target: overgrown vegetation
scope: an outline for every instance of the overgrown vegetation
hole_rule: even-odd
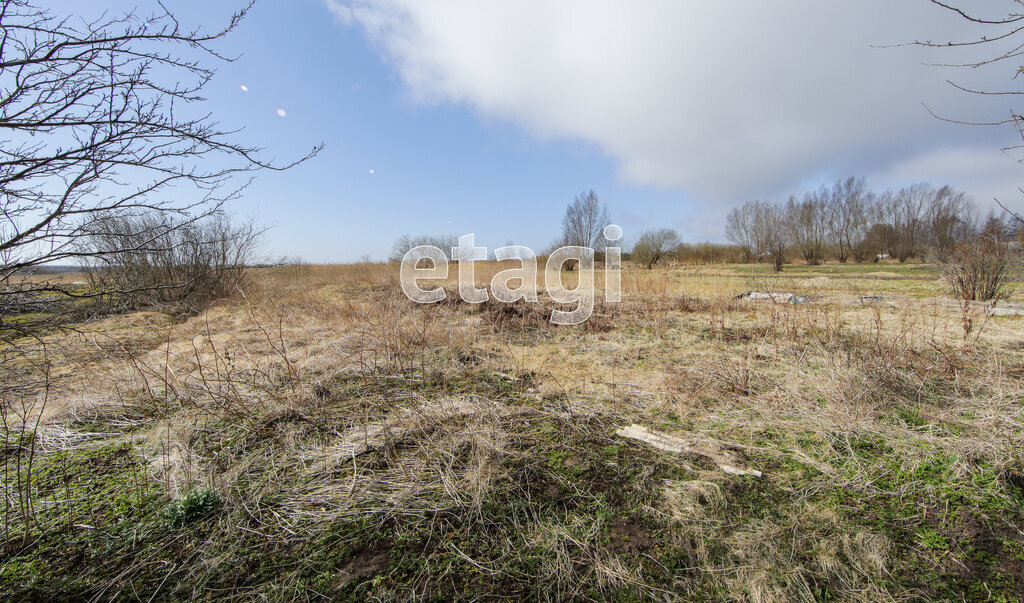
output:
[[[1017,600],[1024,591],[1024,345],[1012,233],[997,219],[978,228],[969,198],[953,189],[920,185],[874,196],[854,177],[779,204],[750,202],[729,216],[729,235],[737,247],[683,245],[673,230],[654,230],[637,239],[630,259],[648,270],[627,270],[623,304],[601,303],[582,326],[556,327],[547,319],[556,302],[413,304],[396,287],[395,266],[364,263],[342,267],[291,265],[250,272],[258,228],[226,221],[219,209],[240,190],[227,185],[235,173],[271,168],[207,120],[178,120],[170,107],[194,103],[214,72],[152,46],[166,42],[220,60],[209,45],[234,29],[246,8],[215,33],[183,32],[172,14],[69,21],[16,0],[2,3],[5,53],[0,68],[20,82],[0,105],[8,130],[0,231],[0,382],[4,504],[0,560],[0,593],[13,600],[185,599],[350,600],[471,599],[634,600]],[[621,232],[607,230],[608,210],[590,190],[568,205],[558,243],[602,249]],[[663,260],[723,262],[736,255],[780,269],[796,254],[805,264],[784,277],[757,266],[653,270]],[[81,258],[88,283],[31,272],[47,263]],[[451,237],[401,238],[395,244],[396,259],[418,243],[454,247]],[[870,268],[822,263],[878,260],[898,260]],[[179,202],[160,201],[167,189],[191,191]],[[486,284],[499,267],[484,263],[475,276]],[[912,257],[940,264],[906,267]],[[949,285],[959,303],[939,296]]]
[[[1024,587],[1024,424],[1019,420],[1024,361],[1019,317],[991,318],[965,351],[956,307],[895,294],[924,284],[941,293],[938,270],[901,280],[850,269],[808,267],[802,281],[736,272],[710,280],[703,270],[627,270],[623,304],[599,305],[593,326],[555,327],[544,319],[552,304],[412,304],[395,288],[393,266],[266,268],[242,297],[180,322],[152,313],[132,314],[81,327],[84,338],[55,334],[50,376],[73,365],[75,374],[4,405],[5,513],[0,590],[17,598],[105,598],[124,591],[146,599],[197,597],[380,599],[458,598],[836,600],[942,599],[1013,600]],[[677,455],[615,434],[633,423],[696,442],[694,451]],[[785,288],[815,300],[801,305],[733,300],[737,290]],[[730,475],[706,455],[720,449],[764,476]],[[25,382],[45,382],[26,365]],[[878,291],[896,307],[866,298]]]
[[[951,250],[949,260],[944,265],[944,277],[950,286],[954,297],[965,302],[976,301],[986,302],[999,300],[1008,296],[1019,274],[1021,257],[1019,251],[1014,247],[1005,243],[999,236],[981,234],[968,241],[958,244]]]
[[[214,76],[214,66],[227,59],[216,46],[240,24],[252,6],[243,2],[219,29],[187,28],[162,4],[154,3],[155,15],[137,9],[115,15],[97,12],[95,17],[61,14],[31,0],[1,0],[0,7],[3,53],[0,57],[0,78],[5,82],[0,117],[5,132],[0,149],[0,289],[0,394],[7,394],[7,370],[18,371],[25,362],[41,362],[23,349],[22,340],[42,337],[54,328],[76,323],[88,315],[79,302],[100,302],[118,309],[187,299],[192,312],[237,283],[240,266],[251,258],[253,227],[228,224],[222,216],[223,205],[244,191],[252,174],[265,169],[280,170],[293,166],[264,159],[259,149],[235,141],[236,131],[224,130],[202,108],[203,90]],[[90,287],[52,275],[48,268],[80,262],[90,268]],[[319,147],[298,161],[315,155]]]
[[[214,300],[235,296],[246,281],[246,270],[256,262],[261,231],[252,221],[238,222],[221,213],[183,222],[160,212],[105,216],[82,227],[88,233],[82,237],[81,248],[87,262],[83,268],[92,291],[106,292],[100,299],[107,311],[147,308],[159,308],[187,313],[199,311]]]

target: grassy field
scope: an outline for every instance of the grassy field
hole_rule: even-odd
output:
[[[292,266],[261,271],[244,295],[183,319],[151,311],[110,317],[46,336],[45,347],[20,358],[8,378],[26,382],[25,395],[4,401],[5,508],[0,593],[11,599],[139,599],[218,598],[288,600],[608,599],[1020,601],[1024,588],[1024,318],[951,305],[934,266],[894,264],[791,266],[778,276],[760,266],[706,266],[624,271],[622,304],[598,303],[594,318],[579,327],[555,327],[546,320],[553,304],[465,304],[453,297],[429,307],[407,301],[396,284],[396,268],[382,265]],[[791,292],[807,298],[805,305],[735,300],[745,291]],[[635,424],[656,432],[676,449],[668,451],[620,431]],[[499,268],[478,267],[481,283]]]

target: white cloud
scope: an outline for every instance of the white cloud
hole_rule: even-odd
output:
[[[1020,211],[1024,206],[1024,195],[1018,190],[1024,183],[1021,166],[996,148],[972,148],[964,146],[951,146],[915,156],[906,160],[896,162],[886,171],[880,174],[875,180],[879,185],[896,188],[918,180],[947,183],[963,190],[969,190],[983,208],[995,206],[993,199],[997,199],[1007,207]]]
[[[324,0],[344,23],[358,24],[395,67],[413,97],[424,102],[456,102],[488,116],[511,121],[539,138],[579,140],[594,144],[617,162],[620,176],[633,184],[682,190],[696,198],[722,205],[783,193],[819,179],[857,173],[892,181],[900,179],[943,181],[943,174],[953,174],[964,185],[1005,197],[1019,167],[1007,159],[999,163],[970,161],[977,148],[996,150],[1007,143],[1006,131],[952,126],[929,116],[922,103],[954,117],[1006,116],[1007,98],[979,98],[950,89],[946,77],[974,78],[968,83],[1002,88],[1012,74],[953,72],[921,64],[925,61],[946,61],[957,57],[911,48],[871,48],[917,38],[943,40],[984,34],[925,0],[834,2],[817,0],[733,1],[509,0]],[[973,5],[998,9],[1006,3],[984,0]]]

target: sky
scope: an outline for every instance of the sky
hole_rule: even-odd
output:
[[[321,141],[327,147],[317,157],[287,172],[262,174],[232,209],[271,227],[265,240],[268,254],[324,263],[386,258],[395,239],[404,234],[476,234],[477,243],[493,248],[512,242],[541,249],[557,237],[564,208],[580,192],[593,189],[631,240],[650,227],[672,227],[688,241],[724,241],[724,218],[730,209],[754,198],[780,201],[838,178],[862,174],[875,191],[924,181],[952,185],[971,194],[986,211],[996,197],[1015,210],[1024,210],[1024,167],[1002,152],[1017,136],[1011,129],[951,124],[928,113],[964,121],[1004,120],[1014,108],[1014,96],[977,96],[954,89],[946,80],[988,90],[1013,90],[1015,64],[975,70],[935,66],[992,56],[1000,48],[928,49],[892,46],[916,40],[948,41],[992,36],[996,30],[973,25],[926,0],[760,0],[428,0],[261,0],[238,29],[217,48],[238,60],[218,65],[204,105],[223,126],[242,129],[237,138],[284,162],[299,157]],[[171,0],[164,2],[184,24],[218,27],[237,3],[225,1]],[[971,8],[987,16],[1001,16],[1015,4],[1008,0],[971,0]],[[55,13],[80,15],[84,3],[56,0],[45,3]]]

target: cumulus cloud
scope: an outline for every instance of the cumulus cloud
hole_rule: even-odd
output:
[[[974,159],[978,148],[995,152],[1008,141],[1004,130],[956,127],[930,117],[922,102],[949,116],[986,119],[1007,114],[1006,98],[981,98],[953,90],[944,80],[964,74],[921,64],[963,58],[920,49],[872,47],[918,39],[948,40],[985,34],[926,1],[859,0],[851,3],[814,0],[733,1],[621,0],[432,0],[324,0],[344,23],[361,28],[399,73],[410,94],[419,101],[459,103],[489,117],[511,121],[541,139],[572,139],[594,144],[616,162],[620,177],[633,184],[680,190],[705,201],[729,205],[751,198],[780,194],[820,179],[858,173],[895,183],[900,179],[941,181],[952,170],[963,184],[995,193],[1012,180],[1019,166],[991,152],[991,165]],[[1005,88],[1011,74],[995,71],[969,74],[971,85]],[[985,0],[974,6],[998,8],[1006,4]],[[979,174],[963,173],[966,164],[983,168]]]

